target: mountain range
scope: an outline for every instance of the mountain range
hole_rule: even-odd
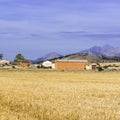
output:
[[[101,47],[99,46],[94,46],[88,49],[81,51],[79,52],[82,53],[87,53],[87,54],[101,56],[101,55],[108,56],[120,56],[120,47],[115,47],[108,45],[106,45]]]
[[[104,62],[108,61],[106,62],[110,61],[108,62],[115,61],[120,61],[120,47],[115,47],[108,45],[104,45],[106,46],[94,46],[88,49],[83,50],[78,52],[79,53],[69,54],[64,56],[60,54],[55,52],[49,53],[44,56],[32,61],[34,63],[38,63],[48,60],[64,59],[68,59],[66,60],[73,59],[77,60],[82,59],[86,59],[90,62]]]

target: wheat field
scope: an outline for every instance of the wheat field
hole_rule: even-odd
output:
[[[70,71],[72,72],[52,71],[2,71],[1,69],[0,74],[0,120],[120,120],[120,72],[79,72]]]

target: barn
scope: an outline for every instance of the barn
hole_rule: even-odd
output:
[[[76,70],[76,69],[80,70],[84,70],[85,69],[87,64],[88,64],[88,60],[59,60],[55,63],[56,69],[68,69],[68,70],[72,69]]]

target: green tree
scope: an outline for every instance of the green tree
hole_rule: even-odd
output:
[[[4,58],[3,57],[3,54],[0,54],[0,59]]]
[[[17,62],[21,62],[25,61],[25,60],[24,56],[20,53],[18,53],[15,57],[14,61]]]

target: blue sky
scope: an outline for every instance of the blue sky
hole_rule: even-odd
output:
[[[96,45],[102,46],[107,44],[119,47],[120,45],[120,1],[118,0],[0,0],[0,42],[1,40],[0,52],[4,54],[4,58],[10,59],[10,60],[14,59],[15,55],[18,53],[22,53],[26,58],[31,59],[35,59],[44,55],[50,52],[57,52],[64,55],[65,54],[73,53]]]

